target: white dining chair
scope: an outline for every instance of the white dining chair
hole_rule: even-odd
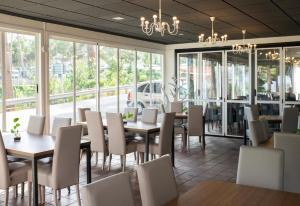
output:
[[[175,116],[175,113],[165,113],[164,115],[163,113],[163,118],[159,135],[158,143],[155,142],[155,141],[149,144],[149,153],[153,155],[157,155],[161,156],[167,154],[171,154],[172,142],[174,125],[173,124]],[[145,161],[144,160],[145,147],[145,143],[144,142],[141,142],[137,143],[137,153],[138,151],[137,161],[139,164],[139,158],[141,155],[141,162]]]
[[[174,123],[175,127],[174,132],[175,136],[178,135],[180,135],[182,140],[182,149],[186,149],[186,134],[184,126],[184,124],[183,120],[175,120]],[[173,101],[175,102],[170,102],[170,112],[181,113],[183,112],[183,102],[181,101]]]
[[[122,206],[120,205],[129,206],[135,206],[131,187],[130,182],[130,178],[128,173],[120,173],[102,179],[94,182],[90,184],[83,186],[82,191],[82,198],[84,206]]]
[[[183,107],[183,102],[179,101],[174,101],[176,102],[170,102],[170,112],[181,113],[182,113]]]
[[[256,147],[241,146],[240,149],[238,165],[237,178],[236,183],[238,184],[251,186],[264,188],[278,190],[283,190],[283,181],[284,159],[284,154],[282,150],[276,149],[270,149],[266,148]]]
[[[205,140],[203,124],[203,107],[200,105],[193,105],[189,107],[188,112],[188,117],[186,127],[185,126],[186,131],[185,138],[186,136],[187,147],[189,150],[190,146],[190,136],[198,136],[199,140],[200,143],[202,137],[202,146],[205,150]]]
[[[133,115],[131,119],[127,119],[127,122],[137,122],[138,108],[130,107],[126,107],[124,110],[124,114],[132,113],[131,114]]]
[[[300,159],[300,135],[289,133],[274,133],[274,147],[280,149],[284,150],[284,191],[296,193],[300,193],[300,163],[299,165]]]
[[[5,195],[4,206],[8,206],[9,192],[9,188],[12,186],[17,186],[18,184],[23,183],[27,181],[27,175],[29,168],[30,170],[30,165],[27,164],[23,162],[14,162],[8,163],[7,158],[6,151],[1,131],[0,132],[0,188],[1,190],[5,190]]]
[[[163,205],[175,198],[178,194],[176,183],[173,170],[170,156],[167,155],[155,160],[147,162],[138,166],[137,168],[137,172],[142,202],[142,206],[154,206]]]
[[[265,142],[269,139],[269,135],[267,130],[266,132],[266,124],[267,124],[265,120],[255,120],[249,122],[249,136],[251,143],[252,146],[256,147]]]
[[[85,115],[86,111],[91,111],[91,108],[85,107],[87,108],[78,108],[79,120],[81,122],[86,122],[86,113]]]
[[[103,171],[105,167],[106,157],[108,154],[108,142],[106,141],[103,124],[102,117],[100,112],[91,111],[87,111],[86,113],[86,117],[88,132],[88,137],[91,142],[91,151],[96,153],[96,166],[98,163],[98,154],[99,152],[103,154],[102,157],[102,169]]]
[[[151,124],[156,124],[157,122],[157,118],[158,110],[153,108],[147,108],[143,109],[142,113],[142,117],[141,121],[144,123]]]
[[[82,127],[81,125],[77,125],[73,126],[65,127],[60,127],[55,141],[53,160],[52,164],[38,164],[38,183],[43,187],[42,203],[45,203],[45,187],[49,187],[53,189],[53,191],[55,202],[55,206],[58,206],[58,194],[61,189],[66,188],[70,186],[76,185],[77,195],[77,200],[79,205],[81,205],[80,199],[79,184],[79,177],[80,147],[80,143]],[[31,204],[32,178],[32,172],[31,169],[28,173],[28,178],[29,204]]]
[[[36,135],[42,135],[44,130],[45,120],[45,116],[30,116],[29,119],[27,130],[28,133]]]
[[[294,108],[284,108],[283,115],[282,125],[281,132],[290,133],[295,133],[298,127],[299,109],[296,107],[292,107]]]
[[[72,122],[71,118],[61,117],[55,117],[53,121],[51,133],[51,136],[57,136],[58,131],[60,127],[66,127],[71,125],[71,120]]]
[[[109,144],[108,143],[109,151],[109,169],[108,169],[110,172],[111,166],[112,155],[120,155],[121,159],[121,164],[123,173],[125,171],[126,163],[126,155],[130,153],[136,152],[136,144],[135,140],[130,139],[126,139],[125,136],[124,125],[121,114],[117,113],[108,113],[106,114],[107,120],[108,136]]]

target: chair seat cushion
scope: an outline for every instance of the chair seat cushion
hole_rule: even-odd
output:
[[[41,185],[52,187],[52,164],[45,164],[38,162],[38,183]],[[28,172],[28,181],[32,182],[32,171],[31,168]]]
[[[28,171],[29,171],[31,167],[30,164],[29,164],[22,162],[13,162],[8,164],[10,176],[11,185],[14,185],[27,181],[27,177]]]

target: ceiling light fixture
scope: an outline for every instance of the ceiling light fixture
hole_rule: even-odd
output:
[[[178,33],[179,25],[179,21],[176,16],[173,17],[172,30],[171,27],[167,22],[162,21],[161,6],[161,0],[159,0],[159,12],[158,17],[155,13],[153,16],[153,21],[151,24],[147,19],[146,21],[144,16],[140,18],[141,22],[142,31],[149,36],[153,34],[154,31],[159,32],[161,33],[161,37],[162,35],[163,37],[166,30],[170,35],[175,35]]]
[[[243,53],[250,52],[254,51],[256,47],[256,44],[252,44],[248,43],[246,45],[245,40],[246,30],[242,30],[243,37],[242,44],[243,45],[237,44],[232,45],[232,49],[234,53],[239,54]]]
[[[210,36],[207,38],[206,39],[204,38],[205,36],[203,33],[199,35],[199,42],[206,42],[212,44],[218,43],[219,42],[223,43],[227,41],[227,39],[228,35],[226,34],[222,35],[221,38],[218,36],[218,33],[215,33],[214,30],[214,25],[215,17],[210,17],[212,27],[211,32],[211,36]]]
[[[114,17],[111,19],[118,20],[123,20],[125,18],[121,17],[117,16],[119,17]]]

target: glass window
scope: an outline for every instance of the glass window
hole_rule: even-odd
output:
[[[152,95],[152,106],[158,109],[160,108],[160,106],[163,102],[163,95],[161,90],[163,81],[163,68],[162,55],[152,53],[151,56],[152,54],[151,60],[152,58],[152,63],[151,67],[152,71],[151,89]]]
[[[120,112],[124,114],[124,109],[127,107],[134,107],[135,105],[134,101],[135,99],[135,52],[134,50],[130,50],[120,49],[119,52],[119,104]]]
[[[73,81],[74,77],[73,73],[74,63],[73,65],[74,50],[74,46],[73,42],[60,40],[56,39],[49,39],[49,77],[50,113],[50,126],[52,124],[54,117],[66,117],[73,118],[73,112],[74,108],[73,92]]]
[[[97,54],[96,49],[97,51],[97,46],[95,45],[79,43],[75,43],[76,51],[76,75],[75,73],[76,79],[76,108],[78,113],[78,108],[87,107],[92,109],[90,110],[96,111],[96,92],[97,62],[96,56]],[[79,116],[77,114],[76,119],[79,120]]]
[[[292,48],[286,48],[285,51],[285,101],[291,101],[295,102],[296,101],[300,102],[300,82],[299,84],[300,76],[300,47],[296,47]]]
[[[278,49],[263,49],[259,50],[258,48],[257,53],[257,100],[262,100],[279,101],[280,95],[280,50]]]
[[[102,116],[105,117],[107,112],[118,112],[118,98],[117,94],[118,78],[118,50],[119,49],[110,47],[100,46],[100,83],[99,81],[100,89],[100,111],[102,112]]]
[[[6,115],[6,130],[12,130],[13,120],[16,117],[20,118],[20,131],[27,129],[28,120],[30,115],[36,115],[37,111],[36,109],[37,105],[37,77],[38,79],[37,70],[37,41],[36,36],[14,33],[7,32],[5,35],[5,56],[6,60],[5,77],[5,93],[6,109],[5,107]]]

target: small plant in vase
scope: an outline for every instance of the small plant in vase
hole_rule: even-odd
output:
[[[13,119],[13,125],[14,123],[12,130],[11,128],[11,133],[15,134],[14,135],[14,140],[16,141],[20,141],[21,138],[19,132],[19,127],[21,126],[19,122],[20,119],[17,117]]]
[[[133,113],[129,112],[124,114],[123,113],[122,118],[124,123],[128,123],[126,122],[133,119]]]

